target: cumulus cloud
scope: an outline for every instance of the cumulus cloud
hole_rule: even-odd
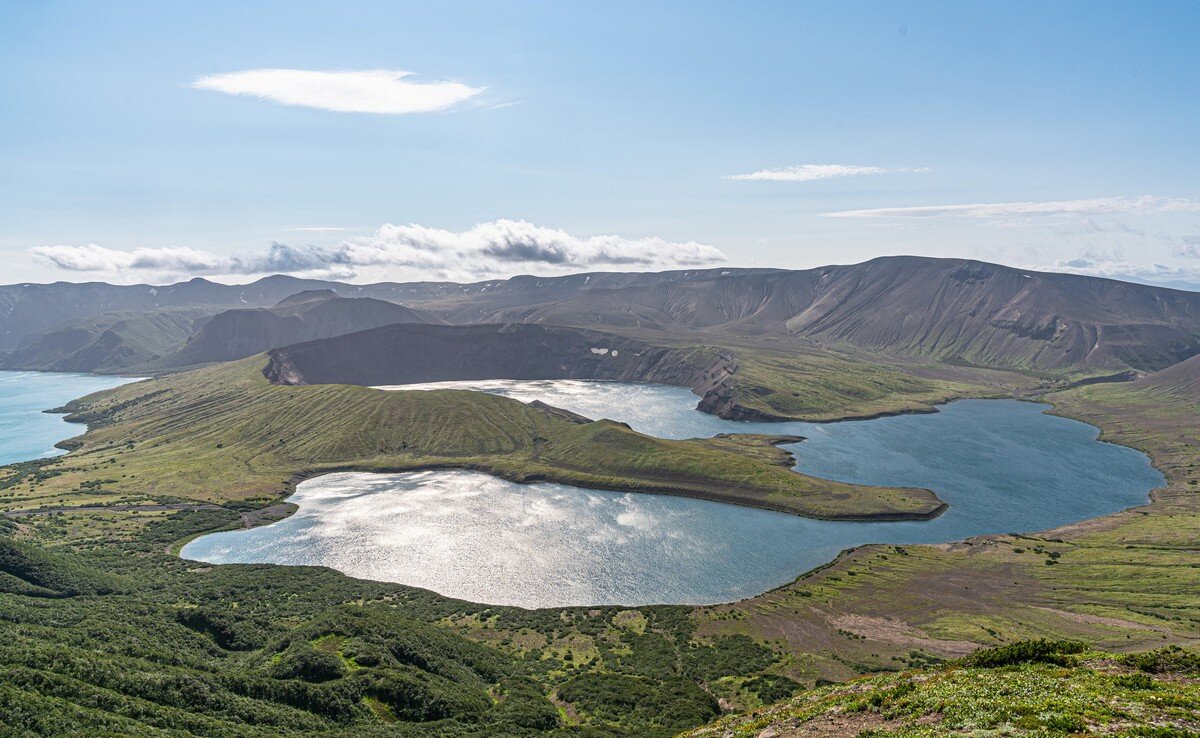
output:
[[[940,217],[995,218],[1064,215],[1101,215],[1130,214],[1137,215],[1179,212],[1200,212],[1200,200],[1145,195],[1138,197],[1113,197],[1057,201],[990,203],[883,208],[830,212],[822,214],[829,217],[856,218],[923,218]]]
[[[257,69],[238,72],[203,76],[191,83],[192,88],[216,91],[236,95],[246,95],[287,105],[302,106],[338,112],[360,112],[380,114],[405,114],[445,110],[473,97],[485,89],[449,81],[417,82],[408,80],[414,73],[395,70],[323,71],[288,69]]]
[[[366,273],[378,278],[439,279],[481,279],[531,271],[543,273],[577,271],[583,269],[643,270],[699,267],[723,262],[727,257],[713,246],[694,242],[672,242],[655,237],[633,239],[609,235],[584,237],[518,220],[496,220],[458,232],[412,224],[400,225],[386,224],[371,235],[343,240],[332,246],[274,244],[263,254],[223,255],[182,247],[121,250],[94,245],[80,246],[59,245],[34,247],[29,250],[35,261],[62,270],[110,275],[168,277],[202,274],[216,276],[282,273],[311,277],[349,278]]]
[[[862,175],[873,175],[893,173],[921,173],[930,171],[926,168],[887,168],[872,166],[858,166],[831,164],[805,164],[797,166],[764,169],[744,174],[729,175],[727,179],[738,180],[777,181],[806,181],[823,180]]]

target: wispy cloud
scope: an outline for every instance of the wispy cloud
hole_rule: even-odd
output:
[[[738,180],[777,181],[805,181],[824,180],[863,175],[874,175],[894,173],[921,173],[929,171],[928,168],[887,168],[872,166],[857,166],[833,164],[805,164],[797,166],[764,169],[744,174],[729,175],[727,179]]]
[[[85,246],[55,245],[34,247],[29,250],[35,261],[61,270],[130,277],[134,272],[155,278],[202,274],[213,276],[281,273],[346,278],[366,273],[382,278],[476,279],[510,275],[524,271],[563,272],[592,268],[644,270],[699,267],[723,262],[727,257],[713,246],[694,242],[672,242],[658,237],[630,238],[608,235],[583,237],[517,220],[500,220],[477,225],[465,231],[452,231],[416,225],[384,225],[372,235],[344,240],[331,247],[273,244],[266,253],[245,255],[221,255],[184,247],[119,250],[91,244]]]
[[[1099,215],[1130,214],[1134,215],[1175,212],[1200,212],[1200,200],[1145,195],[1138,197],[1113,197],[1056,201],[989,203],[882,208],[831,212],[822,214],[829,217],[856,218],[932,218],[937,217],[998,218],[1064,215]]]
[[[350,230],[349,228],[340,226],[312,225],[306,226],[298,226],[290,228],[287,230],[299,232],[342,232]]]
[[[1175,251],[1175,255],[1190,259],[1200,259],[1200,235],[1187,235],[1181,237]]]
[[[360,112],[380,114],[401,114],[442,111],[478,95],[484,89],[449,81],[415,82],[408,80],[414,73],[394,70],[318,71],[287,69],[257,69],[237,72],[204,76],[190,84],[194,88],[255,97],[287,105],[301,106],[339,112]]]
[[[1200,289],[1200,268],[1185,266],[1173,266],[1156,262],[1146,263],[1134,263],[1118,258],[1106,258],[1102,256],[1086,255],[1078,258],[1066,260],[1057,260],[1051,264],[1026,267],[1033,270],[1076,274],[1158,285],[1188,290]]]

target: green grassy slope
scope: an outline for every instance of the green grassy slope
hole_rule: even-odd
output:
[[[1007,396],[1038,381],[1032,376],[975,368],[953,368],[926,362],[913,362],[906,366],[882,365],[873,359],[821,349],[786,352],[758,345],[727,348],[737,357],[738,369],[730,379],[730,403],[771,418],[822,421],[864,418],[907,412],[933,412],[937,404],[964,397]]]
[[[1200,654],[1167,649],[1130,656],[1078,651],[1082,644],[1029,641],[981,652],[945,667],[862,679],[806,692],[775,706],[727,718],[687,734],[691,738],[797,738],[801,736],[869,736],[873,738],[935,738],[941,736],[984,735],[1026,736],[1107,735],[1188,738],[1200,735]]]
[[[0,356],[0,368],[51,371],[122,373],[134,371],[176,348],[188,338],[197,322],[213,312],[202,308],[177,308],[139,312],[120,312],[106,313],[77,320],[38,335],[35,340]]]
[[[655,439],[610,421],[582,422],[556,411],[492,395],[464,391],[388,392],[346,385],[276,386],[261,376],[262,356],[237,362],[128,385],[71,404],[75,419],[92,423],[93,429],[74,442],[77,451],[13,485],[0,503],[9,509],[94,504],[186,501],[264,505],[285,495],[289,482],[330,470],[476,469],[518,481],[547,480],[597,488],[685,495],[769,508],[808,516],[837,519],[919,517],[936,513],[942,505],[931,492],[857,486],[806,477],[790,470],[786,453],[761,436],[681,441]]]

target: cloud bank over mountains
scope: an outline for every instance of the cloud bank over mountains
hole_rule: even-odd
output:
[[[143,248],[124,250],[95,245],[51,245],[32,247],[29,252],[38,263],[61,270],[119,279],[165,279],[199,275],[219,277],[281,273],[307,277],[337,278],[478,280],[527,272],[546,274],[590,270],[657,270],[711,266],[727,260],[716,247],[692,241],[674,243],[658,237],[632,238],[610,235],[584,237],[518,220],[499,220],[480,224],[460,232],[422,226],[385,224],[371,235],[347,239],[331,246],[272,244],[265,253],[224,255],[186,247]]]

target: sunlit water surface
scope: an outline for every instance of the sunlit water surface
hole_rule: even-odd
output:
[[[84,432],[84,426],[66,423],[61,414],[48,414],[43,411],[62,406],[71,400],[105,389],[111,388],[133,380],[117,377],[80,374],[13,371],[0,371],[0,465],[65,453],[53,444]]]
[[[1095,427],[1043,413],[1049,406],[1008,400],[969,400],[947,404],[939,413],[827,424],[729,422],[694,410],[697,398],[684,388],[607,382],[502,380],[399,386],[406,391],[452,387],[483,390],[526,401],[537,399],[594,418],[607,417],[659,437],[688,438],[727,432],[759,432],[804,435],[806,442],[787,446],[796,455],[800,472],[848,482],[930,488],[951,507],[932,522],[837,523],[686,498],[589,490],[548,483],[522,485],[467,471],[437,471],[386,475],[355,473],[330,474],[302,483],[290,500],[300,507],[293,517],[261,528],[210,534],[190,542],[182,556],[215,563],[269,563],[328,566],[353,576],[418,586],[472,601],[533,607],[597,604],[710,603],[740,599],[776,586],[858,544],[943,542],[984,533],[1036,531],[1145,503],[1149,491],[1165,481],[1139,451],[1097,441]]]

